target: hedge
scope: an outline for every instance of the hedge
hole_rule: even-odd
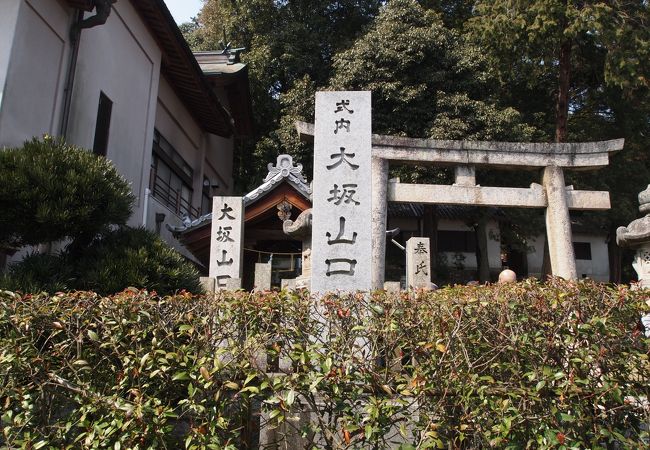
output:
[[[331,295],[316,300],[306,292],[222,293],[211,296],[194,296],[184,293],[169,298],[133,289],[108,298],[87,292],[24,296],[9,292],[0,292],[0,404],[3,410],[1,448],[249,448],[285,439],[286,448],[636,448],[648,445],[650,377],[649,345],[638,320],[648,309],[649,292],[585,281],[576,283],[553,280],[543,285],[532,281],[509,285],[446,288],[435,292],[386,293]]]

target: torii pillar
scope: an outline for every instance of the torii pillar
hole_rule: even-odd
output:
[[[563,172],[561,168],[556,166],[549,166],[544,169],[542,183],[546,193],[547,201],[545,216],[549,252],[552,274],[570,280],[577,279],[577,273],[572,237],[571,223],[566,195],[566,190]]]

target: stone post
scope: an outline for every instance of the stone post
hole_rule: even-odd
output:
[[[373,157],[371,162],[372,172],[371,176],[372,188],[372,289],[382,289],[384,284],[385,268],[386,240],[387,214],[387,196],[389,164],[388,160],[380,158]]]
[[[216,290],[225,289],[227,280],[235,278],[242,279],[244,227],[244,206],[242,197],[234,197],[214,196],[213,201],[213,206],[211,232],[210,254],[209,277],[216,279]]]
[[[326,92],[320,91],[316,93],[315,112],[315,126],[312,207],[312,267],[311,290],[315,295],[331,291],[369,291],[372,287],[372,265],[369,257],[372,253],[372,190],[371,158],[372,154],[371,135],[371,95],[370,91],[358,92]]]
[[[216,280],[215,278],[207,277],[200,277],[199,281],[203,289],[206,293],[211,293],[215,292],[215,286]]]
[[[254,291],[258,292],[260,291],[271,290],[272,268],[270,263],[255,263],[254,286]]]
[[[552,274],[570,280],[577,280],[577,273],[572,238],[571,224],[566,196],[565,183],[562,168],[555,166],[549,166],[544,169],[543,178],[543,185],[545,189],[547,198],[546,217],[546,226]]]
[[[424,288],[430,288],[431,284],[430,249],[430,243],[428,238],[420,237],[413,237],[408,240],[406,244],[406,258],[407,280],[407,288],[411,289]]]

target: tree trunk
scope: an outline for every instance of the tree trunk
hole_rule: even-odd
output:
[[[569,100],[570,70],[572,44],[572,40],[567,40],[560,46],[559,63],[558,95],[556,105],[556,143],[566,142],[567,138],[567,128]]]
[[[555,139],[556,143],[561,143],[566,142],[567,138],[568,109],[569,107],[569,95],[572,41],[567,39],[561,44],[559,55],[559,65],[558,94],[556,104],[556,132]],[[541,279],[544,280],[552,273],[548,243],[548,236],[546,236],[541,273]]]

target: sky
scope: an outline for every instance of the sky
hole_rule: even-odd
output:
[[[165,3],[172,14],[177,24],[188,22],[193,17],[197,15],[203,4],[202,0],[165,0]]]

